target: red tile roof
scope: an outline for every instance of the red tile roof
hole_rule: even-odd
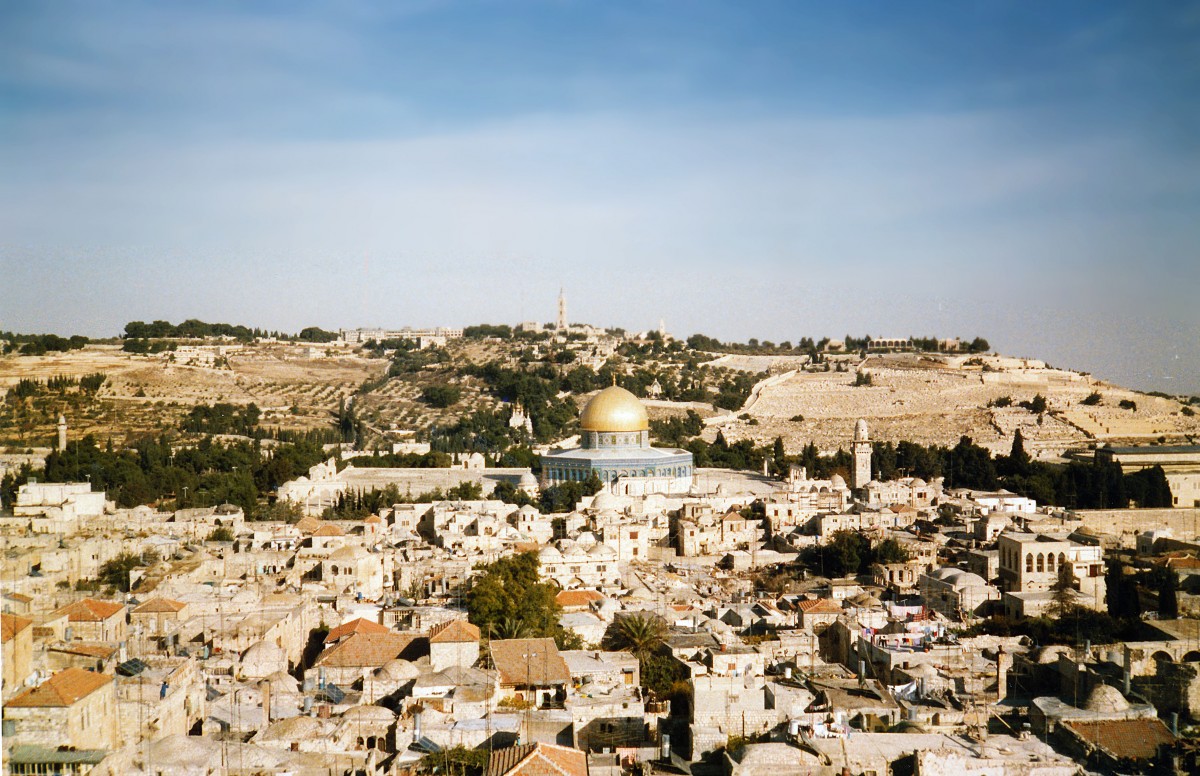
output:
[[[20,708],[43,707],[68,707],[112,681],[112,676],[95,673],[78,668],[68,668],[54,675],[37,687],[28,690],[16,696],[7,703],[6,707]]]
[[[11,640],[19,633],[31,626],[33,621],[28,619],[5,613],[0,615],[0,642],[6,643]]]
[[[1155,758],[1160,744],[1173,744],[1176,739],[1162,720],[1153,718],[1096,721],[1074,720],[1062,722],[1076,737],[1118,759],[1129,760],[1151,760]]]
[[[60,608],[52,613],[55,616],[67,615],[69,622],[102,622],[125,610],[123,605],[112,602],[87,598]]]
[[[340,625],[330,631],[324,640],[326,644],[332,643],[355,633],[393,633],[390,629],[378,623],[362,618],[356,618]]]
[[[538,742],[533,744],[521,745],[492,751],[484,776],[588,776],[587,757],[585,753],[576,749]]]
[[[480,631],[478,627],[464,620],[455,620],[434,626],[430,631],[429,643],[457,643],[478,642],[480,638]]]
[[[553,639],[547,638],[530,639],[494,640],[490,642],[491,658],[500,675],[502,685],[529,685],[540,686],[566,683],[570,681],[570,672],[565,661],[559,653]]]
[[[135,614],[162,613],[177,613],[183,610],[187,605],[186,603],[160,597],[151,599],[137,606],[131,613]]]
[[[111,658],[120,648],[111,644],[105,644],[73,642],[50,647],[49,651],[105,660]]]
[[[557,594],[556,600],[560,607],[565,608],[586,608],[592,603],[604,600],[604,596],[596,590],[565,590]]]
[[[796,605],[798,609],[807,614],[831,614],[840,613],[843,611],[842,607],[830,599],[819,598],[799,601]]]
[[[319,666],[355,668],[379,667],[390,660],[397,658],[416,638],[410,634],[402,634],[390,631],[386,633],[371,633],[363,632],[355,633],[324,650],[314,664]]]

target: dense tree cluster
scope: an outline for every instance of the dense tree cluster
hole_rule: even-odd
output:
[[[829,577],[838,577],[866,573],[876,564],[900,563],[910,559],[907,551],[896,539],[887,539],[872,546],[866,536],[855,531],[843,530],[834,533],[824,545],[807,548],[801,554],[800,561],[815,573]]]
[[[421,400],[432,407],[442,409],[448,408],[458,403],[462,395],[461,390],[458,386],[450,385],[432,385],[424,388],[421,393]]]
[[[318,327],[307,327],[300,330],[296,337],[297,340],[305,342],[322,343],[330,342],[338,339],[340,335],[336,332],[324,330]]]
[[[558,621],[561,611],[556,599],[558,589],[552,584],[541,581],[539,573],[540,564],[536,553],[529,552],[507,557],[478,567],[480,573],[473,578],[465,599],[469,621],[477,626],[487,638],[552,637],[562,645],[578,649],[578,637],[564,631]]]
[[[176,325],[164,320],[158,320],[148,323],[141,321],[131,321],[125,325],[122,338],[126,340],[141,340],[230,338],[245,342],[268,337],[280,340],[296,340],[305,342],[322,343],[337,340],[340,334],[315,327],[305,327],[296,335],[241,325],[222,323],[209,323],[196,319],[188,319]]]
[[[69,443],[65,450],[52,452],[47,458],[42,480],[49,482],[90,482],[95,490],[104,490],[123,508],[169,500],[176,506],[212,506],[227,502],[241,506],[249,519],[256,516],[260,499],[274,492],[281,484],[302,474],[325,457],[321,444],[313,438],[275,446],[270,457],[263,457],[256,442],[218,442],[206,436],[193,446],[174,447],[163,437],[141,439],[131,449],[115,450],[110,444],[102,449],[92,435]],[[3,492],[8,504],[17,486],[28,479],[29,473],[18,472],[5,478]]]
[[[695,411],[689,409],[684,417],[674,416],[661,420],[650,420],[650,427],[651,434],[658,444],[666,446],[681,447],[690,439],[699,435],[703,429],[703,420]]]
[[[233,434],[251,436],[257,430],[261,412],[255,403],[242,406],[225,403],[217,403],[213,405],[201,404],[192,407],[180,423],[180,427],[183,431],[207,434]]]
[[[1034,461],[1024,450],[1023,436],[1017,430],[1010,455],[996,457],[964,435],[955,447],[925,446],[903,440],[896,446],[889,442],[874,442],[871,476],[882,481],[902,476],[915,476],[926,480],[943,475],[946,487],[988,490],[1002,487],[1046,504],[1085,509],[1108,508],[1125,508],[1132,503],[1145,508],[1172,506],[1172,499],[1168,482],[1160,466],[1124,475],[1116,462],[1098,460],[1057,464]]]
[[[175,325],[163,320],[157,320],[150,323],[139,321],[128,322],[124,328],[123,337],[129,339],[160,339],[165,338],[198,339],[221,337],[228,337],[246,341],[265,334],[262,330],[254,329],[241,325],[234,325],[223,323],[208,323],[195,319],[189,319]]]
[[[513,333],[512,327],[506,324],[497,325],[489,324],[481,324],[465,327],[463,331],[463,337],[470,339],[497,338],[506,340],[511,338]]]
[[[699,438],[689,441],[684,447],[693,454],[695,467],[725,468],[740,470],[760,470],[765,454],[764,450],[755,446],[751,440],[744,439],[730,444],[719,430],[715,441],[710,444]]]
[[[49,352],[64,352],[83,348],[90,342],[89,338],[81,335],[73,335],[69,337],[63,337],[53,334],[20,334],[9,332],[0,332],[0,342],[5,343],[3,353],[17,353],[21,355],[43,355]]]
[[[825,352],[831,340],[827,337],[816,340],[810,337],[801,337],[795,345],[788,341],[777,343],[750,338],[746,343],[723,342],[707,335],[697,333],[687,338],[687,345],[691,350],[713,352],[783,355],[800,354],[814,355]],[[934,336],[917,336],[909,338],[915,351],[938,352],[943,350],[942,341]],[[845,352],[867,351],[873,338],[869,335],[858,337],[848,334],[843,339]],[[959,350],[970,353],[984,353],[990,350],[990,343],[980,336],[970,340],[960,339]]]

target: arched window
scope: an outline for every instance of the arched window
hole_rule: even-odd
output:
[[[1042,553],[1038,553],[1037,558],[1037,572],[1045,572],[1045,567],[1044,556]]]
[[[1064,553],[1059,553],[1058,558],[1059,565],[1061,566],[1067,562],[1066,558]]]
[[[1026,572],[1033,572],[1033,558],[1032,554],[1026,554],[1025,558],[1026,564]]]
[[[1047,571],[1051,572],[1055,572],[1055,557],[1053,553],[1049,553],[1047,557]]]

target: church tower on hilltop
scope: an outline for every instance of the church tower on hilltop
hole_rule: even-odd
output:
[[[851,474],[851,488],[855,491],[866,486],[871,480],[871,467],[872,445],[870,441],[866,420],[860,419],[856,422],[852,447],[853,468]]]
[[[568,325],[567,320],[567,311],[565,293],[560,286],[560,293],[558,297],[557,317],[556,328],[559,331],[565,331]]]

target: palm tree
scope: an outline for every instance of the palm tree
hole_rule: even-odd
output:
[[[492,629],[493,638],[502,640],[511,639],[521,639],[530,637],[530,629],[524,621],[518,618],[504,618],[496,623]]]
[[[614,651],[627,651],[642,659],[653,653],[664,643],[668,630],[666,621],[660,616],[649,613],[639,613],[617,618],[605,633],[604,644],[606,649]]]

